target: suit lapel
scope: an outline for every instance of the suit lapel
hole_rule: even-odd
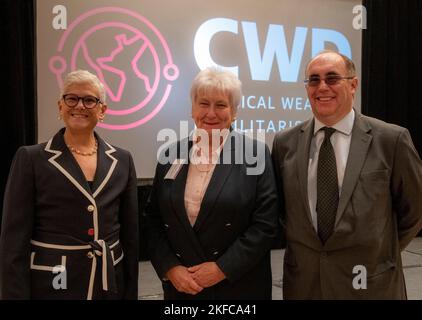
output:
[[[178,217],[186,229],[192,229],[188,220],[186,211],[185,207],[184,198],[185,188],[187,177],[189,164],[184,164],[180,170],[178,174],[174,180],[171,187],[171,191],[170,195],[173,207]]]
[[[196,221],[194,225],[194,230],[198,232],[206,219],[210,215],[212,211],[216,201],[234,165],[235,153],[235,137],[233,137],[238,133],[232,132],[227,139],[232,139],[232,141],[226,141],[222,151],[219,158],[219,164],[216,165],[206,191],[203,198],[198,216]],[[226,152],[230,152],[231,159],[233,164],[224,164],[223,161],[224,155]]]
[[[113,155],[116,150],[110,145],[104,141],[96,135],[98,143],[97,166],[94,178],[93,186],[92,190],[94,198],[100,193],[108,182],[112,175],[117,165],[118,161]]]
[[[347,161],[340,199],[336,216],[336,221],[335,225],[337,225],[340,220],[349,201],[355,186],[357,182],[369,148],[372,138],[369,132],[371,129],[369,124],[364,120],[360,114],[356,113],[356,117],[353,129],[348,159]]]
[[[171,185],[171,189],[170,196],[173,208],[176,215],[180,221],[184,228],[193,245],[201,259],[205,260],[205,256],[202,248],[190,223],[186,212],[184,199],[186,182],[189,168],[189,163],[185,163],[182,167]],[[191,141],[189,141],[189,151],[192,145]],[[183,141],[179,143],[186,143]]]
[[[314,120],[310,120],[304,124],[301,129],[298,141],[298,149],[297,153],[298,159],[297,164],[298,162],[298,171],[300,188],[303,202],[306,209],[306,213],[312,226],[312,221],[311,212],[309,207],[308,190],[308,174],[309,156],[310,144],[313,136]]]
[[[93,197],[89,186],[82,171],[74,158],[65,144],[63,136],[64,129],[62,129],[51,139],[48,142],[44,150],[51,155],[48,160],[52,164],[86,197],[90,200],[91,203],[95,205],[95,201]]]

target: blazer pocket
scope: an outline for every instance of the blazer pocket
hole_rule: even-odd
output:
[[[359,178],[359,182],[354,192],[354,196],[355,200],[354,204],[353,204],[357,212],[360,212],[360,214],[367,215],[367,213],[373,211],[374,213],[371,217],[375,220],[381,218],[375,213],[383,211],[374,210],[373,206],[375,205],[380,197],[386,197],[390,192],[390,177],[389,172],[386,168],[385,170],[379,170],[367,172],[362,172]]]
[[[114,266],[118,264],[123,259],[124,255],[124,253],[122,247],[119,245],[114,248],[111,248],[111,255],[113,263]]]
[[[368,280],[373,279],[392,269],[396,268],[396,264],[389,260],[388,260],[386,261],[385,261],[376,265],[373,272],[370,274],[368,274],[367,278]]]
[[[46,254],[41,253],[33,251],[30,258],[30,269],[35,270],[51,272],[56,271],[54,272],[59,272],[66,269],[66,262],[67,258],[66,256],[62,256]]]
[[[383,169],[385,170],[379,170],[367,172],[362,172],[360,176],[360,179],[366,182],[375,183],[379,182],[382,183],[388,183],[390,179],[389,174],[389,170],[387,169]]]

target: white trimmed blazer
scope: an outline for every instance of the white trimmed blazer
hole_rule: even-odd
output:
[[[12,164],[4,197],[2,228],[0,239],[0,299],[137,299],[138,281],[138,212],[136,174],[132,158],[129,152],[112,146],[103,140],[95,133],[98,144],[97,167],[94,180],[90,186],[76,160],[66,146],[63,136],[66,129],[62,128],[49,142],[31,146],[24,146],[17,151]]]

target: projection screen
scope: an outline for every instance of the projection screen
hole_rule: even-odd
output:
[[[153,178],[157,158],[156,152],[164,142],[156,140],[160,130],[167,128],[174,130],[181,139],[193,128],[189,93],[192,80],[201,69],[213,65],[227,68],[237,74],[243,85],[243,98],[233,127],[240,131],[261,129],[265,131],[265,141],[270,147],[276,132],[293,126],[311,117],[312,113],[303,83],[306,64],[311,57],[323,49],[334,49],[352,58],[356,64],[359,76],[361,68],[361,29],[356,27],[356,10],[362,1],[348,0],[177,0],[92,0],[41,0],[37,2],[37,80],[38,102],[38,142],[48,141],[63,124],[57,119],[59,92],[65,74],[76,69],[85,69],[97,74],[106,87],[108,111],[104,122],[98,124],[96,130],[107,142],[129,150],[134,157],[138,178]],[[354,107],[360,110],[360,91],[358,91]]]

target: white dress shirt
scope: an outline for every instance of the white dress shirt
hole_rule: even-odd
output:
[[[345,170],[349,153],[352,132],[355,116],[353,108],[346,116],[332,127],[337,130],[332,135],[330,139],[332,145],[335,153],[339,188],[339,197],[341,193]],[[324,139],[324,131],[320,130],[320,129],[326,126],[315,117],[314,132],[311,142],[309,155],[308,174],[308,198],[312,221],[314,228],[317,232],[317,214],[316,210],[317,194],[317,170],[320,147]]]

